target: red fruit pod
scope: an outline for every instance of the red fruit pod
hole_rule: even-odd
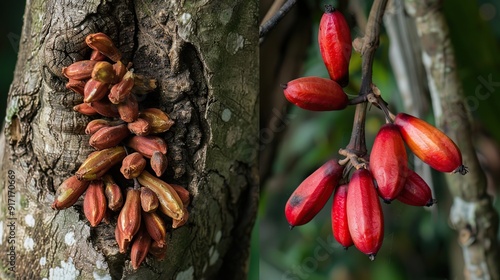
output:
[[[405,146],[398,129],[395,124],[385,124],[380,129],[375,139],[370,156],[370,170],[378,186],[378,193],[384,200],[387,203],[396,198],[403,188],[407,177],[407,156]]]
[[[365,169],[359,169],[354,172],[348,186],[348,190],[346,203],[348,227],[354,244],[360,251],[368,255],[371,260],[374,260],[376,254],[382,245],[384,228],[383,217],[381,206],[373,181],[372,177],[369,171]]]
[[[325,5],[325,12],[321,19],[319,27],[318,39],[320,50],[322,57],[331,79],[337,82],[343,87],[347,86],[349,79],[349,65],[352,49],[352,42],[349,27],[344,17],[340,12],[330,5]]]
[[[285,206],[285,215],[291,227],[305,224],[311,220],[324,206],[334,190],[342,176],[344,166],[339,165],[336,159],[332,159],[327,162],[305,179],[292,194]]]
[[[303,77],[293,80],[282,86],[284,90],[284,95],[288,101],[303,109],[314,111],[320,111],[343,110],[347,105],[349,100],[342,88],[338,83],[329,79],[318,77]]]
[[[458,172],[463,175],[467,173],[467,169],[462,163],[462,156],[460,151],[456,144],[447,136],[437,128],[420,119],[404,113],[399,113],[396,117],[394,122],[398,127],[401,134],[405,142],[416,156],[433,168],[441,172]]]
[[[431,206],[436,202],[432,197],[432,193],[430,188],[426,182],[415,172],[409,169],[407,179],[403,189],[400,193],[396,198],[398,200],[406,204],[414,206]]]
[[[334,238],[346,249],[354,244],[353,243],[349,230],[347,218],[347,206],[346,202],[348,187],[347,189],[347,185],[342,185],[337,187],[334,194],[331,214],[332,222],[332,229]]]

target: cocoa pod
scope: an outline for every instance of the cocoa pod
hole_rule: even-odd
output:
[[[166,225],[160,215],[155,212],[142,212],[145,227],[147,231],[153,240],[156,241],[158,246],[162,247],[166,245],[166,235],[167,237]]]
[[[102,150],[108,148],[116,146],[130,134],[126,124],[120,124],[122,125],[110,126],[106,126],[101,128],[92,135],[89,140],[89,145],[98,150]]]
[[[383,215],[380,202],[374,185],[372,177],[369,171],[365,169],[359,169],[354,172],[348,186],[346,205],[347,209],[347,218],[350,234],[354,244],[358,250],[369,256],[370,260],[374,260],[375,257],[382,244],[383,240],[384,226]]]
[[[190,198],[189,191],[185,188],[179,185],[175,184],[170,184],[171,187],[176,191],[180,198],[184,206],[186,206],[190,204]]]
[[[95,180],[100,178],[113,166],[122,160],[126,155],[125,149],[121,145],[116,147],[110,148],[94,152],[90,154],[88,158],[84,161],[76,173],[76,177],[80,180],[87,180],[85,181]]]
[[[89,103],[103,99],[106,95],[108,91],[109,87],[109,85],[93,79],[91,79],[85,84],[84,91],[84,101],[85,103]]]
[[[103,116],[113,118],[121,116],[118,112],[118,110],[117,106],[113,104],[106,99],[100,99],[102,100],[95,101],[90,103],[90,106],[99,114]]]
[[[168,161],[165,155],[159,151],[155,151],[152,156],[150,160],[150,164],[157,177],[161,177],[165,171],[168,165]]]
[[[151,238],[142,225],[139,231],[133,241],[131,248],[130,257],[132,266],[134,270],[137,270],[146,257],[148,253],[149,249],[151,245]]]
[[[141,215],[140,194],[139,190],[132,189],[128,189],[126,195],[126,199],[118,217],[117,226],[123,235],[123,239],[130,241],[137,232],[141,224]]]
[[[189,213],[187,208],[185,206],[183,209],[184,216],[180,219],[173,219],[172,224],[172,228],[175,229],[180,227],[186,224],[189,218]]]
[[[337,159],[331,159],[315,171],[302,182],[291,195],[285,206],[285,214],[289,224],[291,227],[306,224],[322,209],[333,192],[339,181],[342,177],[344,167],[338,164]]]
[[[113,125],[112,122],[104,119],[94,119],[88,123],[86,127],[85,132],[87,135],[91,135],[98,131],[100,129],[104,127],[109,127]]]
[[[132,133],[139,136],[146,136],[150,133],[151,129],[151,127],[148,121],[142,118],[138,118],[136,121],[128,123],[128,128],[130,131]]]
[[[348,98],[340,85],[333,80],[317,77],[302,77],[297,79],[293,80],[282,86],[283,87],[285,96],[288,101],[303,109],[314,111],[319,111],[342,110],[348,105]]]
[[[153,241],[149,250],[149,253],[157,260],[161,260],[165,259],[167,250],[167,246],[166,245],[162,247],[159,246],[158,242],[154,241]]]
[[[377,190],[379,195],[387,203],[396,198],[403,188],[407,177],[407,160],[408,162],[405,146],[398,129],[394,124],[385,124],[380,129],[375,139],[370,156],[370,170],[373,177],[376,181],[378,186]]]
[[[430,188],[426,182],[415,172],[409,168],[407,178],[403,189],[396,198],[398,200],[406,204],[414,206],[431,206],[436,202],[432,197],[432,192]]]
[[[184,215],[183,206],[182,202],[176,191],[168,184],[160,179],[152,175],[148,171],[143,171],[139,177],[136,177],[141,185],[150,189],[156,194],[160,203],[159,207],[160,211],[171,218],[181,220]]]
[[[102,179],[104,183],[105,187],[105,195],[107,199],[108,204],[108,208],[113,211],[117,211],[120,210],[123,205],[124,201],[123,200],[123,195],[120,187],[118,186],[110,175],[106,174],[107,175],[104,175]]]
[[[117,225],[115,228],[115,240],[116,240],[119,247],[119,252],[122,253],[126,253],[128,247],[131,241],[132,240],[124,238],[124,234],[123,233],[119,228]]]
[[[103,61],[107,59],[107,57],[98,51],[94,50],[93,50],[90,57],[90,60],[99,61]]]
[[[127,72],[128,71],[126,66],[120,61],[119,61],[114,64],[113,65],[113,69],[115,73],[115,83],[117,83],[121,81],[124,76]]]
[[[108,36],[103,33],[96,33],[94,34],[89,34],[86,38],[86,42],[89,47],[94,50],[98,51],[110,59],[115,62],[119,61],[121,58],[121,54],[112,41]]]
[[[84,192],[85,192],[89,185],[90,181],[82,181],[78,180],[76,176],[72,176],[67,179],[57,188],[54,201],[51,208],[59,210],[65,209],[73,205]]]
[[[138,103],[134,95],[130,95],[124,102],[117,105],[118,112],[121,119],[126,122],[128,123],[133,122],[138,118],[139,114],[139,110]]]
[[[128,155],[123,159],[122,164],[120,171],[126,179],[130,179],[135,178],[143,171],[146,165],[146,161],[143,156],[139,153],[135,152]]]
[[[325,12],[323,15],[320,22],[318,36],[319,47],[322,58],[332,81],[336,81],[341,87],[345,87],[349,82],[349,65],[352,49],[352,42],[349,27],[343,15],[337,10],[330,5],[325,5]]]
[[[155,134],[162,133],[170,129],[170,128],[174,123],[174,121],[165,113],[159,109],[155,108],[148,108],[144,110],[140,113],[140,117],[146,120],[150,124],[151,128],[151,129],[150,133]]]
[[[141,201],[141,206],[144,212],[150,212],[154,211],[158,208],[159,204],[158,198],[156,194],[151,190],[150,189],[145,187],[141,187],[140,191],[141,191],[140,195]]]
[[[97,115],[98,113],[95,109],[88,104],[86,103],[80,103],[82,104],[75,105],[73,108],[73,110],[79,113],[90,116]]]
[[[106,198],[104,192],[104,185],[101,180],[97,180],[91,182],[85,193],[83,207],[85,216],[90,223],[91,227],[95,227],[102,221],[105,216],[107,207],[107,203]]]
[[[133,72],[129,71],[126,72],[126,73],[120,81],[116,84],[112,86],[110,92],[108,96],[108,98],[113,104],[117,104],[125,102],[129,97],[131,94],[131,90],[134,85],[134,76]]]
[[[100,61],[96,63],[94,67],[91,75],[92,79],[100,82],[106,84],[114,83],[116,78],[114,69],[112,64],[106,61]]]
[[[347,216],[347,206],[346,202],[348,189],[346,184],[337,187],[334,194],[331,212],[332,225],[332,229],[333,235],[336,241],[340,243],[345,249],[353,245],[353,242],[349,230]]]
[[[70,79],[66,85],[66,88],[71,90],[79,94],[84,95],[84,89],[86,82],[81,80],[76,80]]]
[[[437,128],[420,119],[404,113],[399,113],[396,117],[394,123],[398,128],[404,140],[413,153],[424,162],[433,168],[441,172],[458,172],[463,175],[467,173],[467,169],[462,163],[462,156],[460,151],[456,144],[447,136]]]
[[[62,70],[63,75],[67,78],[73,80],[81,80],[79,81],[90,79],[92,72],[94,65],[95,67],[96,61],[88,60],[82,60],[73,63],[67,67],[63,67]]]
[[[161,138],[156,136],[132,136],[125,145],[129,147],[140,153],[147,158],[151,158],[154,152],[158,151],[164,154],[168,153],[167,152],[167,145],[165,141]]]

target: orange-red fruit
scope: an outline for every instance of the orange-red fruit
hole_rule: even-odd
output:
[[[346,202],[348,187],[347,185],[342,185],[337,187],[334,194],[331,214],[332,222],[332,229],[334,238],[346,249],[354,244],[353,243],[349,230],[347,218],[347,211]]]
[[[86,191],[84,199],[84,213],[87,219],[92,227],[96,227],[102,221],[105,216],[107,207],[107,203],[104,191],[104,185],[101,179],[100,180],[92,181]]]
[[[302,77],[291,81],[282,86],[284,89],[284,93],[287,100],[299,107],[308,110],[319,111],[342,110],[348,105],[348,98],[340,85],[336,82],[329,79],[318,77]]]
[[[132,245],[130,254],[131,262],[133,269],[137,270],[140,265],[146,257],[152,242],[151,243],[151,238],[148,233],[142,225],[141,228],[137,235],[134,239]]]
[[[331,79],[337,82],[343,87],[348,86],[349,78],[348,68],[352,50],[352,42],[349,27],[343,15],[337,10],[330,5],[325,5],[325,12],[321,19],[319,28],[318,39],[320,50],[322,57]]]
[[[358,250],[368,255],[371,260],[374,260],[376,254],[382,245],[384,228],[383,219],[383,215],[380,202],[374,185],[372,177],[369,171],[365,169],[359,169],[354,172],[349,184],[346,203],[347,211],[347,217],[349,229],[354,244]]]
[[[463,175],[467,173],[467,169],[462,163],[462,156],[460,151],[456,144],[447,136],[437,128],[422,120],[407,114],[399,113],[396,117],[394,122],[398,127],[405,142],[416,156],[433,168],[441,172],[459,172]]]
[[[426,182],[415,172],[412,170],[408,170],[408,174],[406,182],[403,189],[400,193],[396,198],[398,200],[406,204],[414,206],[431,206],[436,202],[432,197],[432,193],[430,188]]]
[[[387,202],[389,202],[397,197],[403,188],[406,180],[407,172],[407,156],[405,146],[400,134],[396,125],[392,124],[385,124],[380,129],[375,139],[370,156],[370,170],[377,183],[379,195]]]
[[[293,227],[294,226],[302,225],[308,222],[322,209],[333,192],[334,188],[338,185],[338,181],[342,178],[343,166],[339,165],[336,159],[332,159],[324,164],[303,181],[292,194],[285,206],[285,214],[289,224]]]

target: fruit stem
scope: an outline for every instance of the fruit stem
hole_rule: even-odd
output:
[[[365,31],[365,36],[363,37],[361,49],[362,61],[362,80],[360,90],[358,95],[367,98],[369,93],[373,94],[372,85],[372,69],[375,52],[379,45],[380,27],[387,2],[387,0],[374,0],[369,16]],[[356,109],[351,137],[350,141],[346,148],[349,152],[354,154],[358,157],[363,157],[367,152],[365,137],[365,125],[367,102],[363,102],[356,105]],[[357,158],[353,157],[349,157],[354,167],[359,166],[359,162]]]

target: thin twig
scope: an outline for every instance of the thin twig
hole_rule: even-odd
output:
[[[359,92],[359,96],[366,96],[372,92],[372,69],[375,52],[379,44],[380,27],[387,2],[387,0],[375,0],[373,3],[366,26],[365,35],[362,41],[363,45],[361,49],[362,59],[362,78],[361,87]],[[367,151],[365,139],[365,124],[367,104],[368,103],[364,102],[356,105],[355,117],[350,141],[346,148],[361,157],[366,155]]]
[[[298,0],[287,0],[279,10],[266,22],[260,26],[259,33],[259,44],[263,43],[264,38],[270,30],[276,26],[279,22],[289,11],[297,1]]]

